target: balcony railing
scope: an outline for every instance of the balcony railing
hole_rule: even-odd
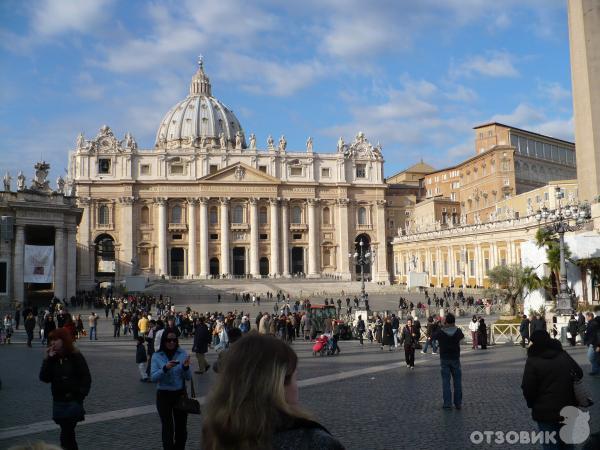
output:
[[[293,231],[304,231],[308,229],[308,225],[303,223],[291,223],[290,226],[290,230]]]
[[[231,223],[230,226],[231,230],[239,231],[240,230],[248,230],[249,228],[249,224],[247,223]]]
[[[356,226],[356,230],[358,231],[362,231],[371,230],[372,228],[372,224],[364,224],[360,225],[360,224]]]
[[[183,223],[169,223],[168,227],[169,231],[183,231],[187,230],[187,224]]]

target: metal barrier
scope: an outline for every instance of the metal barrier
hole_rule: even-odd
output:
[[[491,344],[500,344],[505,343],[516,344],[520,344],[522,338],[518,328],[521,327],[517,324],[493,324],[491,327],[492,332],[491,337]]]

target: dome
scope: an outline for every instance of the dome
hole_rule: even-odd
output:
[[[156,136],[155,146],[160,148],[197,147],[245,148],[246,146],[244,134],[240,124],[233,112],[217,99],[212,97],[210,82],[203,69],[203,62],[200,58],[198,70],[192,78],[189,95],[169,110],[162,120]]]

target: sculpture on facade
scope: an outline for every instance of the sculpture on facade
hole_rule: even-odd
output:
[[[220,146],[223,150],[224,149],[226,148],[226,140],[224,132],[222,132],[219,134],[219,138]]]
[[[278,145],[278,150],[281,152],[285,152],[287,146],[287,142],[284,135],[281,135]]]
[[[269,134],[267,141],[267,146],[268,150],[274,150],[274,140],[272,136],[270,135]]]
[[[25,188],[26,179],[22,171],[20,171],[17,178],[17,190],[19,191],[23,191]]]
[[[255,150],[256,148],[256,137],[254,133],[251,133],[250,138],[250,149]]]
[[[76,145],[77,150],[81,150],[85,148],[85,140],[84,136],[82,132],[81,131],[77,138]]]
[[[62,176],[59,176],[56,181],[57,187],[57,193],[61,194],[65,194],[65,189],[64,191],[65,185],[65,181]]]
[[[11,185],[12,177],[11,177],[9,172],[7,171],[4,176],[3,178],[4,190],[6,192],[10,192],[11,190]]]
[[[245,170],[243,167],[239,166],[235,169],[234,176],[237,181],[241,181],[244,179],[245,175]]]
[[[124,141],[125,141],[125,147],[129,149],[133,150],[137,149],[137,143],[131,134],[130,132],[126,133]]]
[[[239,150],[242,149],[243,140],[242,137],[243,137],[241,132],[239,130],[236,132],[235,139],[235,148]]]
[[[340,137],[337,143],[337,152],[343,152],[344,146],[344,141],[342,137]]]
[[[35,166],[35,176],[33,180],[31,188],[37,191],[50,191],[49,182],[47,179],[48,173],[49,173],[50,165],[44,161],[38,162]]]
[[[313,141],[312,137],[309,136],[306,142],[306,148],[307,152],[312,153],[313,151]]]

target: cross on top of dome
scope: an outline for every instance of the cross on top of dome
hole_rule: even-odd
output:
[[[207,96],[211,96],[211,87],[209,78],[205,74],[203,66],[203,56],[199,54],[198,59],[198,69],[192,78],[190,86],[190,96],[197,96],[202,95]]]

